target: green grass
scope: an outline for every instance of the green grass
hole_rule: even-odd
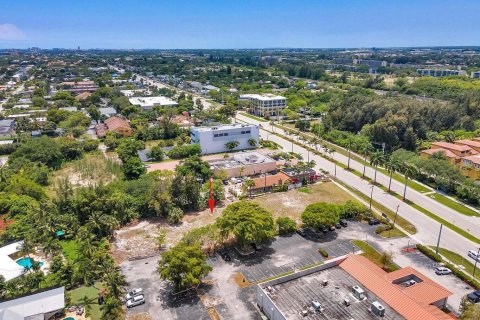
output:
[[[91,320],[97,320],[101,319],[101,314],[100,307],[97,302],[98,294],[99,290],[102,288],[102,284],[100,282],[96,282],[93,286],[87,287],[83,286],[67,292],[70,294],[71,304],[74,305],[81,304],[81,299],[86,295],[92,302],[90,311],[87,311],[87,316],[91,316]]]
[[[365,241],[357,240],[352,240],[352,243],[356,246],[363,251],[362,256],[366,257],[368,259],[373,262],[381,268],[383,268],[383,265],[381,261],[381,255],[382,254],[377,251]],[[385,269],[387,272],[391,272],[400,269],[397,265],[392,262],[385,265]]]
[[[480,217],[479,213],[465,206],[450,199],[449,198],[437,193],[433,193],[435,194],[427,195],[431,198],[465,215],[470,216],[475,216]]]
[[[443,248],[439,248],[439,254],[440,254],[449,260],[453,263],[457,265],[460,265],[464,267],[464,272],[470,275],[473,275],[474,263],[472,263],[473,259],[472,260],[468,260],[456,253]],[[480,263],[477,263],[477,268],[475,276],[476,280],[480,280]],[[432,249],[435,250],[435,246],[431,246]]]
[[[61,240],[60,243],[64,257],[68,260],[66,261],[72,262],[76,259],[77,255],[77,244],[75,240]]]
[[[260,280],[254,283],[258,284],[266,282],[283,277],[284,276],[291,274],[295,271],[291,270],[281,274]]]
[[[248,113],[242,112],[240,114],[246,117],[259,121],[263,122],[267,122],[267,120],[263,118],[252,115]]]
[[[312,191],[308,188],[306,187],[302,187],[296,190],[299,192],[310,194],[311,192]]]

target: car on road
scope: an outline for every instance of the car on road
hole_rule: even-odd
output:
[[[379,220],[375,218],[371,218],[368,222],[369,225],[376,225],[380,224],[380,221]]]
[[[145,302],[144,295],[142,294],[135,296],[129,300],[128,300],[126,304],[127,308],[131,308],[140,305],[145,304]]]
[[[347,227],[348,224],[346,219],[340,219],[340,220],[339,222],[342,227]]]
[[[449,269],[445,267],[438,267],[436,268],[435,269],[435,273],[438,275],[447,275],[452,273],[453,272]]]
[[[142,288],[136,288],[132,290],[133,291],[128,292],[125,298],[127,299],[125,300],[130,300],[132,298],[141,294],[142,294],[143,291]]]
[[[341,229],[342,227],[340,223],[336,223],[335,226],[336,229]]]
[[[477,290],[467,295],[467,299],[472,302],[475,303],[476,303],[480,302],[480,290]]]
[[[469,250],[468,255],[468,256],[477,261],[480,262],[480,257],[477,253],[479,252],[474,250]]]
[[[298,234],[303,237],[307,236],[306,235],[306,233],[304,229],[299,229],[295,232]]]

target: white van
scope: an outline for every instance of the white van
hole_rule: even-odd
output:
[[[477,254],[478,251],[470,250],[469,249],[468,256],[477,261],[480,262],[480,256],[478,255]]]

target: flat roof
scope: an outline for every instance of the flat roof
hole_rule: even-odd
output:
[[[50,290],[7,301],[0,304],[0,320],[22,320],[26,318],[39,319],[43,319],[43,314],[63,309],[65,306],[65,287],[61,287]],[[41,314],[41,318],[37,316]]]
[[[242,94],[241,96],[240,94],[240,99],[255,99],[263,101],[278,100],[285,99],[287,98],[282,96],[271,94]]]
[[[358,320],[367,319],[379,319],[369,311],[372,301],[377,301],[385,307],[385,316],[381,319],[404,319],[402,316],[389,307],[386,303],[379,299],[371,292],[363,286],[347,272],[338,266],[334,266],[296,279],[272,286],[274,290],[274,294],[268,293],[267,294],[277,307],[287,319],[297,320],[312,319],[354,319]],[[303,309],[311,307],[313,301],[318,301],[324,309],[322,315],[314,314],[305,317],[300,313]],[[364,290],[367,299],[360,301],[353,296],[352,291],[352,286],[358,286]],[[350,306],[345,306],[344,299],[350,300]],[[323,280],[328,280],[328,286],[323,286]]]
[[[264,163],[277,163],[274,159],[255,151],[249,152],[243,152],[234,154],[233,157],[211,161],[209,164],[215,169],[227,169],[238,168],[238,167],[254,165]]]
[[[222,125],[210,126],[192,127],[191,130],[194,131],[204,132],[211,131],[215,131],[228,130],[244,128],[250,128],[257,127],[257,125],[251,124],[242,124],[236,123],[238,124],[228,124]]]
[[[178,105],[178,103],[167,97],[161,96],[156,96],[154,97],[133,97],[129,98],[130,103],[134,105],[138,105],[148,107],[152,107],[156,105],[167,106],[174,106]]]

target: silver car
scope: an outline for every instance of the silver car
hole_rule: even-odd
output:
[[[143,293],[141,292],[144,291],[140,288],[135,288],[126,295],[125,300],[129,300],[134,297]]]
[[[438,267],[435,269],[435,273],[438,275],[447,275],[452,273],[453,272],[449,269],[444,267]]]
[[[145,303],[144,295],[143,294],[139,294],[141,295],[138,295],[129,300],[128,300],[126,304],[127,308],[131,308]]]

